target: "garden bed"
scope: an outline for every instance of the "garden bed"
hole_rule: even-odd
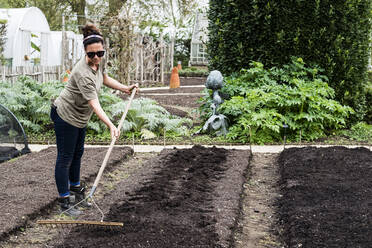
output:
[[[178,107],[197,108],[202,104],[197,101],[199,100],[201,96],[199,95],[181,95],[183,96],[177,95],[144,95],[140,97],[144,97],[152,99],[156,101],[161,105],[168,105],[176,107]]]
[[[278,202],[278,207],[280,222],[283,228],[282,238],[287,247],[372,247],[372,159],[372,152],[366,148],[348,149],[343,147],[317,148],[306,147],[308,148],[294,148],[288,149],[281,153],[279,160],[280,173],[281,177],[280,183],[282,197]]]
[[[1,191],[0,198],[1,213],[0,218],[0,241],[9,234],[19,229],[42,214],[47,212],[55,206],[57,193],[54,178],[54,171],[56,156],[56,148],[49,148],[40,152],[28,154],[1,164],[0,167],[0,187]],[[94,179],[101,165],[108,148],[86,148],[82,160],[82,181],[89,182]],[[107,166],[107,171],[109,171],[125,158],[133,152],[130,148],[114,148],[110,157],[110,160]]]
[[[18,231],[4,242],[0,242],[0,247],[33,247],[219,247],[371,247],[372,241],[371,219],[372,167],[372,152],[365,148],[349,149],[342,147],[316,148],[311,147],[287,149],[279,155],[254,154],[252,161],[248,150],[232,150],[195,146],[190,149],[167,149],[158,154],[135,155],[127,161],[120,159],[123,148],[116,148],[116,154],[110,160],[118,166],[112,166],[107,170],[95,195],[96,202],[104,212],[106,221],[124,222],[124,228],[115,230],[75,228],[64,229],[54,234],[36,225],[34,220],[42,218],[57,218],[52,204],[43,208],[40,203],[55,200],[55,188],[52,176],[44,176],[51,186],[47,189],[36,182],[34,175],[53,170],[54,159],[44,159],[55,156],[55,149],[51,148],[45,151],[24,156],[16,160],[7,162],[0,166],[1,173],[7,175],[3,184],[6,192],[14,192],[12,197],[9,193],[0,198],[1,204],[5,210],[2,222],[6,225],[21,226],[26,224],[28,231],[24,234]],[[99,220],[101,216],[98,209],[85,210],[79,219],[90,220]],[[102,157],[106,149],[87,149],[87,155],[100,152]],[[41,166],[42,172],[38,170],[35,161],[40,161],[52,167]],[[14,201],[16,194],[25,197],[25,203]],[[7,214],[10,210],[20,218],[12,220]],[[11,168],[17,164],[20,169],[7,171],[2,167]],[[29,214],[27,209],[35,209],[36,204],[40,210]],[[100,164],[98,161],[92,171],[96,172]],[[36,195],[30,201],[31,194]],[[10,177],[10,173],[17,173]]]
[[[199,98],[200,99],[202,91],[203,91],[206,78],[197,78],[190,77],[186,78],[180,78],[181,86],[190,85],[197,86],[201,87],[190,87],[170,89],[161,89],[147,90],[139,93],[136,97],[143,97],[152,99],[156,101],[163,106],[169,106],[194,109],[199,107],[202,104],[198,103]],[[119,95],[124,99],[128,99],[130,97],[124,94]],[[178,93],[186,94],[185,95],[175,95]],[[166,95],[157,95],[159,94],[168,94]],[[156,95],[150,95],[154,93]],[[175,94],[173,95],[167,95],[169,94]],[[186,95],[189,93],[191,95]]]
[[[194,87],[171,88],[157,89],[153,89],[149,90],[141,91],[141,95],[161,94],[183,93],[184,94],[201,94],[205,87],[201,86],[196,86]]]
[[[195,146],[191,149],[181,149],[165,150],[154,159],[147,162],[142,171],[134,177],[130,175],[117,186],[114,191],[105,196],[105,201],[100,203],[101,209],[111,209],[107,214],[107,220],[124,222],[124,228],[113,231],[107,231],[78,228],[73,229],[63,240],[54,241],[51,245],[59,247],[172,247],[230,247],[232,243],[233,232],[239,212],[240,196],[250,155],[248,151],[229,150],[218,148],[204,148],[200,146]],[[97,218],[97,214],[87,210],[84,219]]]

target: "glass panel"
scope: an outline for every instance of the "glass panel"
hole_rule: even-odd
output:
[[[192,44],[191,51],[192,57],[197,57],[198,51],[198,44]]]

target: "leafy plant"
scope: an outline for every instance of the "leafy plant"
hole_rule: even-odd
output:
[[[0,102],[3,104],[13,112],[27,131],[40,133],[47,130],[48,125],[50,125],[50,119],[49,117],[51,102],[50,100],[57,97],[64,86],[63,84],[57,81],[53,81],[42,83],[33,80],[27,77],[21,77],[18,81],[14,83],[3,82],[0,86]]]
[[[124,122],[123,127],[123,132],[129,131],[133,132],[144,139],[152,138],[164,135],[164,133],[183,135],[186,135],[188,130],[187,126],[192,124],[192,120],[190,119],[173,116],[165,109],[162,107],[154,100],[146,98],[133,99],[131,107]],[[120,101],[112,106],[112,112],[113,117],[121,118],[120,117],[125,109],[125,105],[129,102],[124,102]]]
[[[193,67],[190,67],[183,69],[179,71],[179,76],[188,77],[203,77],[208,76],[209,71],[207,70],[209,69],[205,69]]]
[[[358,141],[371,142],[372,140],[372,125],[370,125],[364,122],[359,122],[351,127],[350,130],[342,130],[340,133],[354,140]]]
[[[16,116],[24,127],[26,132],[40,135],[46,132],[50,129],[52,122],[49,117],[50,113],[51,99],[56,99],[66,84],[58,81],[53,81],[42,83],[33,80],[27,77],[21,77],[18,81],[12,84],[7,82],[0,83],[0,102],[10,109]],[[157,104],[154,100],[142,98],[133,101],[124,124],[124,131],[128,131],[133,132],[144,138],[150,138],[156,136],[161,136],[166,132],[173,135],[182,135],[186,133],[187,129],[185,125],[191,124],[191,120],[170,115],[165,109]],[[102,107],[110,119],[115,120],[119,120],[126,104],[121,98],[114,94],[110,88],[103,87],[99,96],[99,100]],[[93,115],[87,126],[87,135],[96,137],[98,139],[110,139],[109,131],[102,121],[95,115]]]
[[[371,55],[370,44],[372,5],[370,0],[347,1],[319,0],[295,1],[270,1],[262,0],[250,1],[228,0],[210,0],[208,16],[209,20],[209,39],[208,43],[209,65],[211,69],[218,70],[227,76],[234,72],[239,72],[241,68],[248,68],[251,61],[258,61],[269,67],[275,66],[280,67],[291,62],[291,56],[303,57],[307,62],[316,64],[325,69],[324,73],[329,79],[328,84],[335,90],[334,99],[345,105],[351,106],[356,111],[352,120],[362,120],[366,112],[370,108],[363,90],[366,78],[368,60]]]
[[[326,77],[320,74],[322,70],[317,67],[307,67],[301,58],[293,58],[292,63],[279,68],[264,69],[263,63],[253,62],[250,69],[243,69],[240,73],[225,79],[226,83],[222,90],[222,94],[229,97],[220,107],[219,112],[229,117],[230,127],[227,138],[244,142],[248,141],[250,136],[254,142],[262,143],[280,140],[283,123],[289,126],[289,135],[294,139],[312,140],[324,136],[329,129],[337,129],[345,126],[345,119],[354,111],[349,107],[340,105],[337,101],[331,100],[334,96],[334,90],[328,86]],[[202,111],[206,111],[208,106],[204,104]]]

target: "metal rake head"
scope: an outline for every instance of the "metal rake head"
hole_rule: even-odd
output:
[[[72,227],[76,226],[80,227],[84,226],[85,227],[99,227],[112,229],[115,228],[121,228],[123,227],[123,223],[119,222],[115,222],[95,221],[75,220],[38,220],[36,223],[40,225],[44,225],[48,227],[58,228],[61,227]]]

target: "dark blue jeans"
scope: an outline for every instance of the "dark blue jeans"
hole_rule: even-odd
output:
[[[57,112],[55,107],[52,107],[50,116],[54,124],[54,128],[56,136],[57,150],[57,157],[55,169],[55,179],[57,187],[58,192],[61,197],[68,196],[69,194],[69,184],[75,186],[80,184],[80,172],[81,158],[83,154],[84,150],[84,144],[85,138],[86,128],[79,128],[72,125],[68,123],[61,119]]]

